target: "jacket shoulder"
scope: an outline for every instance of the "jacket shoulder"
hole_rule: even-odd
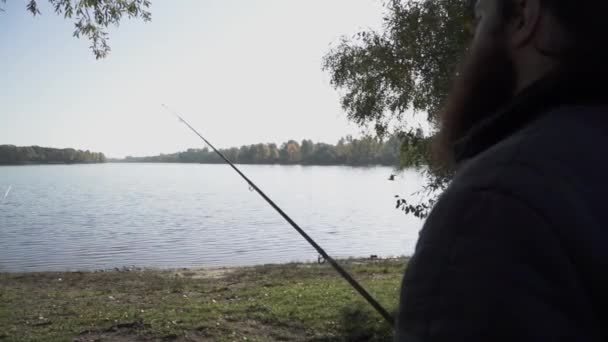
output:
[[[462,164],[459,168],[451,184],[458,188],[467,187],[477,188],[496,187],[510,191],[524,190],[524,194],[530,190],[530,186],[538,187],[543,184],[561,184],[564,188],[569,184],[579,186],[582,171],[592,165],[599,170],[608,171],[608,163],[601,153],[597,153],[597,146],[608,146],[608,107],[566,107],[553,110],[542,115],[538,119],[519,131]]]

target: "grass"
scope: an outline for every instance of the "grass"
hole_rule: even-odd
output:
[[[390,341],[392,336],[391,328],[328,265],[306,264],[285,264],[232,269],[170,270],[129,270],[96,272],[0,274],[0,341],[204,341]],[[349,260],[340,262],[390,311],[396,310],[400,282],[406,263],[405,259],[383,260]]]

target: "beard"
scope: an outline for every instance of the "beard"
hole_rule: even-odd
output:
[[[439,114],[440,128],[434,147],[434,161],[438,167],[451,169],[454,165],[454,143],[465,135],[471,128],[484,119],[490,116],[512,99],[515,91],[516,81],[515,67],[509,57],[506,49],[495,36],[485,40],[490,42],[484,46],[480,45],[470,50],[469,54],[460,68],[444,107]]]

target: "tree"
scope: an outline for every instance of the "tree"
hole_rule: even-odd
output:
[[[278,148],[276,144],[272,143],[268,145],[269,151],[269,157],[268,162],[271,163],[275,163],[279,162],[280,157],[280,153]]]
[[[268,152],[266,147],[264,144],[260,143],[259,144],[251,145],[250,149],[252,154],[252,160],[251,162],[255,164],[260,162],[264,162],[266,160]]]
[[[5,164],[13,164],[18,162],[19,160],[17,147],[13,145],[0,145],[0,163]]]
[[[406,114],[412,111],[415,115],[422,112],[427,114],[426,118],[436,130],[438,123],[437,113],[450,88],[455,71],[472,37],[473,23],[467,0],[422,0],[418,1],[400,0],[389,0],[385,5],[384,27],[381,31],[368,30],[360,32],[349,38],[344,38],[324,57],[323,68],[331,74],[331,84],[342,92],[341,104],[350,120],[364,127],[373,127],[378,137],[382,137],[394,126],[403,140],[403,147],[410,158],[413,151],[419,153],[419,157],[402,159],[401,167],[416,166],[421,160],[428,167],[423,171],[428,181],[424,191],[429,197],[427,203],[412,204],[400,198],[397,206],[420,217],[425,217],[435,200],[436,191],[445,188],[451,176],[449,170],[434,168],[431,162],[428,137],[421,137],[416,129],[407,121]]]
[[[237,148],[231,148],[225,151],[224,152],[225,156],[231,161],[235,163],[238,163],[239,157],[239,149]]]
[[[352,159],[348,164],[361,165],[370,165],[376,163],[378,158],[379,147],[377,139],[369,136],[366,136],[358,140],[351,141],[351,155]]]
[[[37,161],[39,156],[34,148],[30,146],[31,147],[22,147],[20,153],[20,161],[26,162],[29,161]],[[75,150],[69,149],[71,150],[75,152]]]
[[[312,164],[319,165],[332,165],[338,163],[336,151],[334,147],[328,144],[321,143],[317,143],[314,148],[314,154],[311,156],[310,161]]]
[[[346,161],[351,159],[351,147],[352,147],[349,141],[345,138],[341,138],[336,146],[336,151],[338,163],[343,164],[347,163],[348,162]],[[352,143],[352,139],[351,137],[351,141]]]
[[[382,165],[395,165],[399,162],[396,157],[400,156],[401,140],[397,135],[393,135],[388,138],[388,140],[381,144],[379,155],[380,160]]]
[[[398,166],[399,154],[410,153],[405,150],[400,150],[401,136],[391,136],[386,142],[373,136],[365,136],[355,140],[351,135],[339,140],[337,145],[321,143],[314,144],[311,140],[303,140],[301,146],[294,139],[282,144],[280,150],[275,143],[249,145],[220,150],[228,159],[236,163],[249,164],[294,164],[317,165],[349,165],[353,166],[366,165],[381,165]],[[145,157],[126,157],[123,162],[153,162],[176,163],[204,163],[208,164],[223,163],[222,159],[215,153],[206,148],[202,149],[189,149],[183,152]],[[80,150],[76,153],[85,153]],[[94,160],[96,155],[92,154]]]
[[[284,143],[281,147],[280,154],[280,158],[281,162],[288,164],[296,164],[301,162],[301,155],[300,146],[298,142],[293,140],[289,140],[288,142]]]
[[[252,148],[250,148],[254,146],[242,146],[239,150],[238,156],[239,156],[238,162],[247,164],[252,163],[254,162],[254,158]]]
[[[130,19],[141,19],[146,22],[151,20],[151,14],[149,10],[151,4],[150,0],[48,0],[56,14],[63,16],[68,19],[72,19],[74,23],[74,29],[73,36],[77,38],[84,35],[91,43],[90,47],[97,60],[107,56],[111,50],[108,44],[108,39],[107,28],[111,25],[118,26],[123,17]],[[39,5],[40,0],[27,0],[26,9],[35,16],[42,14]],[[1,2],[6,3],[6,0],[0,0]]]
[[[304,139],[301,143],[301,149],[300,147],[301,153],[301,158],[303,162],[304,163],[308,163],[314,152],[314,144],[312,140],[308,140]]]
[[[76,163],[102,163],[106,161],[105,155],[101,153],[77,150],[71,148],[61,149],[49,148],[34,146],[19,147],[12,145],[0,145],[0,164],[26,164],[63,163],[67,164]]]

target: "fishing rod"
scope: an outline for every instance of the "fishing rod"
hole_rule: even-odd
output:
[[[395,323],[394,319],[390,313],[374,298],[342,267],[319,245],[273,201],[251,180],[220,151],[178,114],[164,104],[161,106],[174,115],[193,132],[199,137],[225,162],[236,172],[274,209],[314,248],[373,308],[393,327]]]

